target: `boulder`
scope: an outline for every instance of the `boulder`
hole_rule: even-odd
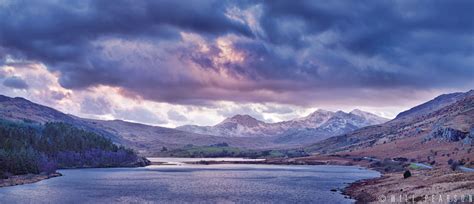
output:
[[[474,145],[474,128],[471,128],[469,135],[468,133],[467,136],[463,139],[463,143],[469,145]]]

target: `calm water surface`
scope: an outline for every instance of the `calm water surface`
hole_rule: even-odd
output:
[[[140,168],[81,169],[65,170],[59,170],[64,176],[41,181],[37,183],[10,187],[0,188],[0,203],[350,203],[354,200],[345,199],[340,193],[329,191],[335,188],[342,188],[348,183],[361,179],[373,178],[381,175],[377,172],[356,167],[338,166],[294,166],[224,164],[220,165],[197,165],[151,166]]]
[[[151,157],[147,159],[153,162],[163,162],[167,164],[174,164],[181,165],[185,163],[185,162],[189,162],[208,161],[263,161],[266,159],[259,159],[239,158],[230,157],[212,158],[187,158],[161,157]]]

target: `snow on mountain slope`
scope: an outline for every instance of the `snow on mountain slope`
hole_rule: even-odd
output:
[[[388,121],[388,119],[378,116],[374,114],[357,109],[355,109],[351,111],[350,114],[353,114],[364,118],[367,123],[372,124],[379,124],[384,123]]]
[[[363,127],[382,123],[388,120],[367,112],[359,110],[355,110],[349,113],[341,112],[343,111],[333,112],[320,109],[305,117],[292,120],[274,123],[267,123],[258,120],[248,115],[237,115],[226,119],[220,123],[214,126],[201,126],[189,125],[177,127],[180,130],[202,134],[230,137],[279,137],[279,140],[287,142],[287,138],[296,137],[301,139],[306,138],[314,139],[315,136],[330,136],[350,131]]]

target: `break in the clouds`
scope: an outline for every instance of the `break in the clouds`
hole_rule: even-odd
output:
[[[58,79],[59,88],[42,90],[42,94],[63,99],[71,91],[85,91],[100,87],[114,87],[121,96],[133,99],[183,105],[212,107],[221,102],[286,104],[310,107],[339,106],[367,107],[375,109],[413,104],[405,100],[426,99],[426,93],[438,93],[444,90],[466,90],[474,87],[474,2],[469,0],[439,1],[225,1],[218,0],[180,1],[115,1],[89,0],[72,2],[50,1],[8,1],[0,1],[0,64],[4,67],[23,67],[25,62],[43,66]],[[175,121],[187,120],[181,112],[163,112],[161,117],[151,113],[148,109],[128,109],[129,112],[147,115],[147,121],[154,120],[166,122],[162,117]],[[113,111],[99,107],[110,102],[87,97],[78,102],[83,113],[99,110],[103,115]],[[4,86],[22,90],[35,89],[29,78],[19,78],[8,72],[10,78],[2,78]],[[260,111],[291,112],[283,108],[269,107]],[[220,115],[226,115],[233,110],[222,109]],[[260,112],[253,115],[264,119]]]

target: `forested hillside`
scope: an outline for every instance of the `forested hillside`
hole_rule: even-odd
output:
[[[4,178],[10,175],[14,175],[31,173],[36,174],[43,172],[48,173],[52,173],[58,168],[100,167],[137,166],[141,166],[146,165],[146,160],[137,156],[133,150],[120,146],[115,145],[111,140],[94,133],[86,131],[65,123],[48,123],[41,125],[36,123],[20,122],[15,122],[0,120],[0,176]]]

